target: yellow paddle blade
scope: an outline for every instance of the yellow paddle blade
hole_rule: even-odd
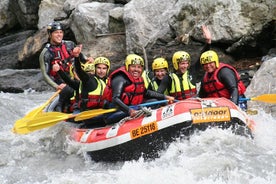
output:
[[[100,109],[90,110],[82,112],[79,114],[77,114],[74,120],[77,121],[79,121],[92,118],[103,114],[116,111],[118,109],[112,108],[114,109]]]
[[[257,101],[265,102],[270,103],[276,103],[276,94],[265,94],[255,97],[250,98],[250,100]]]
[[[66,120],[75,116],[76,115],[57,112],[46,112],[35,116],[37,117],[21,119],[17,121],[16,122],[12,130],[15,133],[21,134],[25,134],[38,130],[52,126],[62,121]]]
[[[37,108],[31,111],[22,118],[28,118],[33,117],[42,112],[45,107],[51,103],[54,99],[60,92],[62,90],[59,90],[55,92],[44,104]]]

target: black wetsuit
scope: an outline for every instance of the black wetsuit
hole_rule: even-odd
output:
[[[59,78],[54,78],[51,76],[49,74],[52,69],[52,61],[55,59],[57,59],[50,49],[52,46],[50,43],[47,43],[45,47],[40,54],[39,58],[40,68],[45,81],[51,86],[55,89],[62,83],[64,82],[61,77]],[[62,111],[69,103],[70,105],[70,99],[74,94],[74,89],[68,86],[65,86],[62,90],[59,95],[59,101],[56,110],[58,111]],[[63,43],[66,45],[66,49],[69,54],[71,54],[68,52],[72,51],[75,46],[75,43],[71,41],[64,41],[63,39]],[[68,61],[63,61],[66,62],[70,62]],[[67,58],[70,59],[72,58]]]
[[[96,76],[96,75],[85,72],[81,67],[81,62],[85,64],[85,60],[83,55],[81,53],[80,56],[81,57],[75,58],[75,66],[76,72],[82,83],[81,90],[81,109],[82,111],[87,110],[86,104],[89,99],[88,98],[89,92],[93,91],[98,88],[98,80],[102,80],[104,81],[107,79],[101,79]],[[105,88],[101,89],[104,90],[104,89]]]

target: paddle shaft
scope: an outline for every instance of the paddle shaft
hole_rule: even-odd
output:
[[[38,114],[42,112],[44,108],[52,102],[61,91],[60,89],[56,91],[46,102],[37,108],[31,111],[22,118],[29,118],[34,117]]]
[[[92,118],[103,114],[108,113],[114,112],[118,109],[113,108],[111,109],[99,109],[84,111],[77,115],[76,114],[75,121],[79,121]],[[164,103],[168,102],[168,100],[159,100],[161,101],[157,101],[149,102],[133,106],[130,106],[130,108],[132,108],[148,106]]]
[[[239,98],[240,101],[250,101],[248,100],[257,101],[269,103],[273,103],[272,104],[276,103],[276,94],[262,94],[264,95],[255,96],[257,97],[245,98]]]
[[[93,118],[93,117],[98,116],[102,114],[116,111],[118,109],[112,108],[114,109],[98,109],[86,111],[83,112],[78,114],[70,114],[58,112],[45,112],[35,116],[35,117],[26,117],[17,121],[12,131],[15,133],[21,134],[25,134],[38,130],[52,126],[60,122],[71,118],[75,118],[75,120],[81,121],[81,120]],[[168,102],[168,100],[163,100],[159,101],[156,101],[144,103],[132,107],[140,107],[154,105]],[[44,105],[52,100],[57,93],[54,96],[48,100]]]

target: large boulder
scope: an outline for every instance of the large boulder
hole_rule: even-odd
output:
[[[18,21],[14,13],[9,10],[9,1],[11,0],[1,0],[0,3],[0,35],[2,35],[8,32],[9,31],[18,24]]]
[[[247,88],[246,94],[248,98],[252,97],[256,97],[263,94],[276,94],[276,79],[275,81],[276,75],[276,57],[274,57],[265,61],[264,61],[259,69],[255,74],[250,84]],[[254,107],[263,108],[266,112],[271,113],[275,118],[276,116],[276,109],[275,104],[271,103],[268,103],[260,101],[256,101],[252,100],[254,101],[249,101],[249,105],[250,107]]]
[[[150,1],[138,0],[103,0],[99,1],[91,0],[43,0],[39,5],[39,9],[37,13],[38,23],[30,26],[36,18],[31,18],[35,13],[34,8],[26,8],[30,6],[37,7],[39,1],[2,0],[0,4],[1,13],[0,20],[0,31],[13,30],[0,38],[0,64],[2,68],[13,68],[18,60],[20,68],[38,68],[38,56],[48,37],[46,31],[46,25],[53,21],[61,21],[65,26],[65,39],[69,39],[84,46],[84,54],[94,57],[105,56],[111,60],[111,70],[123,64],[126,54],[134,52],[143,56],[147,62],[149,69],[154,58],[162,56],[168,60],[171,68],[171,57],[175,51],[184,50],[190,53],[192,60],[191,72],[196,76],[202,74],[200,66],[196,68],[202,47],[205,41],[202,34],[201,25],[206,24],[212,32],[212,49],[218,52],[221,61],[235,65],[237,59],[248,57],[260,58],[267,53],[269,49],[275,47],[275,26],[275,1],[266,0],[261,3],[251,0],[237,1],[233,0],[225,1],[221,0],[196,2],[192,0],[181,1],[175,0],[154,0]],[[28,32],[24,30],[18,31],[18,27],[36,27],[38,30]],[[20,12],[11,12],[16,10]],[[8,3],[10,8],[7,8]]]
[[[38,69],[17,70],[6,69],[4,70],[0,70],[0,91],[7,92],[11,92],[16,93],[23,92],[27,90],[44,91],[48,91],[55,90],[47,84],[44,80],[42,76],[41,71]]]
[[[10,11],[14,13],[21,27],[25,29],[35,29],[37,28],[38,18],[38,11],[41,0],[9,0],[9,7]]]

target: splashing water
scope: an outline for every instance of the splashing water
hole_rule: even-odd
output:
[[[223,184],[254,183],[271,184],[276,183],[276,126],[275,119],[258,108],[259,114],[250,116],[256,123],[256,130],[253,139],[235,135],[228,130],[223,130],[215,128],[194,134],[187,140],[180,139],[170,144],[167,150],[160,152],[161,157],[151,161],[145,161],[141,159],[137,161],[119,162],[115,163],[93,162],[89,158],[76,144],[68,139],[68,127],[64,121],[55,126],[25,135],[15,135],[11,131],[15,121],[21,118],[29,111],[45,102],[53,93],[45,93],[27,92],[19,94],[0,93],[0,110],[1,114],[0,135],[0,182],[6,184],[49,183],[56,184],[71,183],[69,184],[90,183],[101,184],[114,183],[118,184],[141,183],[149,184],[156,183],[190,183],[205,184],[210,183]]]

